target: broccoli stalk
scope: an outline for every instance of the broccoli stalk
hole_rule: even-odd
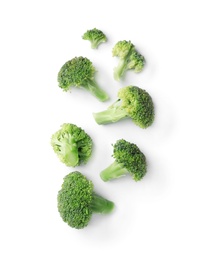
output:
[[[104,214],[109,213],[111,212],[114,206],[114,203],[106,199],[95,193],[92,194],[92,199],[91,208],[94,213],[100,213]]]
[[[120,59],[118,63],[117,67],[114,68],[114,79],[118,81],[121,79],[124,73],[127,69],[127,61],[122,59]]]
[[[99,87],[96,81],[92,79],[93,80],[89,79],[91,80],[87,80],[84,84],[83,87],[88,91],[100,101],[107,101],[105,100],[109,99],[109,97],[106,92]]]
[[[63,159],[66,163],[67,166],[74,166],[78,164],[79,160],[78,148],[77,147],[76,142],[73,136],[69,134],[65,133],[63,137],[61,137],[60,142],[57,138],[55,134],[52,139],[52,144],[58,147],[59,148],[60,146],[60,151],[57,152],[63,155]]]
[[[142,128],[146,128],[152,124],[154,119],[154,107],[151,96],[144,90],[138,87],[132,86],[127,86],[119,90],[118,95],[119,99],[110,106],[105,110],[97,113],[93,113],[95,121],[99,124],[104,124],[113,123],[127,117],[132,119],[135,124]]]
[[[93,113],[94,118],[97,123],[100,124],[106,124],[116,122],[128,116],[127,112],[121,107],[121,101],[119,98],[117,101],[110,106],[105,110],[97,113]]]
[[[122,163],[119,163],[115,161],[100,173],[100,176],[103,181],[109,181],[109,180],[118,178],[123,176],[127,174],[125,173],[128,173],[128,170],[125,168],[124,167]]]

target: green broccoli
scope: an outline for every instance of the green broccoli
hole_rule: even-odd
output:
[[[141,72],[145,64],[145,60],[143,56],[140,54],[138,52],[135,48],[135,46],[129,41],[124,40],[116,43],[112,50],[112,55],[115,56],[119,57],[119,62],[117,66],[117,67],[114,68],[114,78],[119,81],[123,76],[127,70],[134,69],[135,72]]]
[[[106,101],[109,97],[106,92],[99,87],[94,78],[95,70],[95,69],[92,63],[88,58],[83,57],[79,56],[81,57],[76,57],[68,61],[63,65],[58,74],[58,80],[60,89],[61,87],[64,91],[68,91],[71,86],[80,87],[82,87],[87,90],[93,95],[101,101]]]
[[[103,170],[100,174],[101,179],[104,181],[109,181],[109,180],[121,177],[129,173],[135,181],[138,181],[142,179],[146,172],[147,165],[146,164],[146,159],[144,155],[139,149],[136,144],[131,143],[123,139],[121,139],[116,142],[113,146],[113,156],[115,160],[110,166]]]
[[[118,93],[119,99],[110,106],[107,110],[97,113],[93,113],[95,120],[98,124],[106,124],[119,121],[120,120],[127,117],[131,118],[135,124],[142,128],[147,128],[153,123],[154,119],[154,107],[152,99],[150,95],[144,90],[138,87],[134,86],[128,86],[120,89]]]
[[[95,28],[94,29],[88,30],[83,34],[82,38],[85,40],[89,40],[91,43],[91,47],[94,49],[98,48],[99,44],[107,41],[107,37],[106,36],[102,31]]]
[[[81,128],[73,124],[67,123],[66,123],[61,126],[61,129],[56,132],[56,133],[52,135],[51,140],[51,144],[55,153],[56,153],[60,160],[62,162],[69,166],[75,167],[76,166],[87,163],[87,162],[91,156],[93,143],[91,137]]]
[[[112,211],[114,207],[114,203],[98,195],[94,191],[94,186],[92,182],[85,177],[82,173],[76,171],[71,173],[64,177],[64,180],[61,189],[58,193],[58,210],[64,222],[65,222],[70,226],[77,229],[81,229],[87,226],[90,220],[93,213],[102,213],[106,214]]]

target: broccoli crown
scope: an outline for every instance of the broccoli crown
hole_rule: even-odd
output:
[[[120,139],[114,144],[113,149],[113,156],[118,164],[120,164],[122,167],[126,169],[128,173],[130,173],[135,181],[139,180],[145,175],[147,166],[146,163],[146,159],[144,155],[137,146],[138,145],[129,142],[123,139]]]
[[[143,56],[140,54],[138,52],[135,48],[135,46],[129,41],[124,40],[116,43],[112,50],[112,55],[120,58],[120,60],[117,66],[114,70],[114,77],[116,80],[120,80],[126,71],[132,69],[136,72],[140,72],[143,68],[145,64],[145,60]]]
[[[134,86],[126,86],[128,87],[121,88],[118,93],[118,96],[121,101],[121,108],[125,110],[128,116],[132,118],[133,122],[137,125],[142,128],[146,128],[152,124],[154,120],[154,107],[152,99],[150,95],[144,90],[138,87]]]
[[[143,71],[142,70],[145,64],[145,60],[143,56],[137,52],[134,51],[133,54],[132,52],[129,58],[129,61],[127,65],[127,69],[134,69],[136,73],[137,72]]]
[[[67,123],[66,123],[61,126],[61,129],[56,132],[56,133],[52,135],[51,142],[53,149],[58,156],[60,160],[68,166],[72,166],[72,167],[83,164],[87,163],[87,162],[91,156],[93,143],[91,137],[81,128],[73,124]]]
[[[58,80],[60,89],[61,88],[65,91],[69,90],[70,86],[74,86],[78,87],[81,86],[86,85],[88,80],[93,80],[95,71],[95,69],[91,61],[87,58],[80,56],[81,57],[76,57],[68,61],[63,65],[58,74]]]
[[[112,55],[115,56],[116,56],[122,59],[125,59],[130,52],[134,51],[134,45],[130,42],[132,41],[128,41],[124,40],[122,41],[120,41],[116,43],[112,50]]]
[[[58,210],[64,222],[65,222],[70,226],[79,229],[83,228],[88,225],[92,215],[92,211],[91,207],[93,190],[94,187],[92,182],[86,179],[86,177],[79,172],[76,171],[71,173],[64,177],[64,181],[62,185],[61,189],[58,193]]]
[[[66,62],[61,68],[58,74],[58,80],[60,89],[61,87],[64,91],[68,91],[71,86],[80,87],[82,87],[87,90],[93,95],[101,101],[106,101],[109,97],[106,92],[99,87],[94,78],[94,75],[96,70],[91,61],[87,58],[80,56],[81,57],[76,57]]]
[[[89,40],[91,43],[91,47],[94,49],[96,49],[100,43],[105,42],[107,41],[107,37],[106,36],[101,30],[94,28],[95,29],[87,30],[82,37],[85,40]]]

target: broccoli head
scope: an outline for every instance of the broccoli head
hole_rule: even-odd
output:
[[[147,167],[146,163],[146,159],[144,155],[137,146],[137,145],[129,142],[123,139],[119,139],[113,146],[113,155],[112,155],[115,160],[114,162],[100,173],[101,178],[103,181],[107,181],[121,177],[129,173],[135,181],[137,181],[141,180],[146,173],[146,169]]]
[[[91,137],[81,128],[73,124],[67,123],[62,125],[60,130],[59,130],[54,134],[52,135],[51,140],[51,144],[55,153],[56,153],[60,160],[62,162],[69,166],[75,167],[76,166],[87,163],[87,162],[91,156],[93,143]]]
[[[135,46],[129,41],[124,40],[116,43],[112,50],[112,55],[115,56],[119,57],[119,61],[118,65],[114,68],[114,76],[115,80],[120,80],[124,75],[127,70],[133,70],[136,72],[141,72],[145,64],[145,60],[143,56],[140,54],[138,52],[135,48]]]
[[[80,87],[81,87],[87,90],[93,95],[101,101],[106,101],[109,97],[106,92],[99,87],[94,78],[94,75],[96,70],[91,61],[87,58],[80,56],[81,57],[76,57],[66,62],[61,68],[58,74],[58,80],[60,89],[61,88],[65,91],[69,90],[71,86]]]
[[[150,95],[144,90],[138,87],[134,86],[128,86],[120,89],[118,93],[118,97],[119,99],[110,106],[104,111],[93,114],[95,121],[99,124],[106,124],[116,122],[124,118],[128,117],[132,119],[135,124],[142,128],[147,128],[153,123],[154,119],[154,107],[152,99]]]
[[[105,214],[111,212],[114,207],[114,203],[98,195],[94,191],[94,186],[92,182],[85,177],[82,173],[76,171],[71,173],[64,177],[64,180],[61,189],[58,193],[58,210],[64,222],[65,222],[70,226],[77,229],[81,229],[87,226],[90,220],[93,213],[103,213]]]
[[[89,40],[91,43],[91,47],[94,49],[98,48],[99,44],[107,41],[107,37],[106,36],[101,30],[94,28],[95,29],[87,30],[82,37],[85,40]]]

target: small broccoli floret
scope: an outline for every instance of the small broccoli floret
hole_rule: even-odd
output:
[[[52,135],[51,140],[51,144],[55,153],[56,153],[59,158],[61,162],[65,163],[67,166],[71,166],[74,167],[82,164],[86,164],[89,159],[91,156],[93,143],[91,137],[81,128],[73,124],[67,123],[62,125],[60,130],[59,130],[54,134]]]
[[[106,36],[101,30],[94,28],[95,29],[87,30],[82,37],[85,40],[89,40],[91,43],[91,47],[94,49],[98,48],[99,44],[100,44],[107,41],[107,37]]]
[[[140,54],[138,52],[135,48],[135,46],[129,41],[124,41],[126,40],[117,42],[113,48],[112,53],[113,56],[115,56],[119,57],[119,62],[117,66],[117,67],[114,68],[114,78],[119,81],[124,75],[126,71],[132,69],[136,72],[141,72],[145,64],[145,60],[143,56]]]
[[[147,128],[153,123],[154,119],[154,105],[151,96],[144,90],[138,87],[134,86],[128,86],[120,89],[118,93],[119,98],[116,102],[109,106],[107,110],[93,114],[95,121],[99,124],[106,124],[116,122],[124,118],[128,117],[132,119],[135,124],[142,128]]]
[[[121,177],[129,173],[135,181],[138,181],[142,179],[146,172],[147,165],[146,164],[146,159],[144,155],[139,149],[136,144],[131,143],[123,139],[121,139],[116,142],[113,146],[113,155],[112,155],[115,160],[114,162],[100,173],[101,178],[103,181],[107,181]]]
[[[64,222],[65,222],[70,226],[77,229],[81,229],[87,226],[90,220],[93,213],[102,213],[106,214],[112,211],[114,207],[114,203],[98,195],[94,191],[94,186],[92,181],[88,180],[84,175],[76,171],[71,173],[64,177],[64,180],[61,189],[58,193],[58,210]]]
[[[81,57],[76,57],[68,61],[63,65],[58,74],[58,80],[60,89],[61,88],[65,91],[69,90],[71,86],[80,87],[82,87],[87,90],[93,95],[101,101],[106,101],[109,97],[106,92],[99,87],[94,78],[95,70],[95,68],[90,60],[84,57],[79,56]]]

